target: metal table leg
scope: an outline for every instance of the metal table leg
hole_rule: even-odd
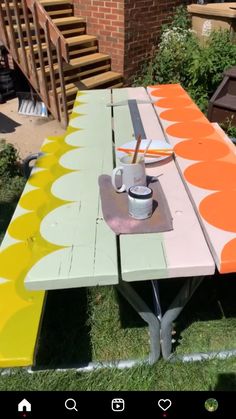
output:
[[[162,316],[162,312],[160,300],[159,287],[158,280],[153,280],[151,281],[152,285],[153,297],[155,309],[155,313],[158,319],[161,321]]]
[[[192,296],[202,281],[204,277],[196,277],[187,279],[185,283],[166,311],[164,315],[161,320],[161,345],[162,355],[164,359],[168,359],[171,355],[172,343],[172,323],[178,316]]]
[[[152,364],[158,360],[160,356],[160,322],[159,320],[147,305],[130,284],[126,282],[121,281],[116,287],[118,290],[129,303],[146,323],[147,323],[149,327],[150,339],[150,346],[149,363]]]

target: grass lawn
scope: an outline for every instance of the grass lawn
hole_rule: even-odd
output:
[[[53,369],[76,365],[93,360],[101,361],[114,359],[145,357],[148,353],[148,330],[144,323],[122,297],[117,294],[113,287],[96,287],[88,289],[80,289],[53,291],[48,293],[36,361],[39,368],[47,368],[47,371],[29,374],[23,369],[14,369],[10,375],[0,375],[0,391],[7,390],[167,390],[236,390],[236,358],[188,363],[158,361],[154,366],[144,365],[125,370],[105,369],[84,373],[73,371],[57,372]],[[200,351],[236,348],[236,282],[233,274],[205,279],[175,324],[176,352],[180,354]],[[10,194],[6,195],[2,189],[0,193],[0,234],[2,238],[16,204],[16,197]],[[159,283],[165,306],[169,302],[174,288],[180,286],[183,280],[172,280],[171,289],[168,281],[163,280]],[[142,288],[148,303],[152,301],[151,296],[150,283],[136,284]]]

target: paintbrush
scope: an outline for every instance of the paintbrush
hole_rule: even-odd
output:
[[[135,149],[132,161],[131,163],[134,164],[136,163],[137,157],[139,150],[139,149],[141,142],[141,135],[139,134],[137,138],[136,146]]]

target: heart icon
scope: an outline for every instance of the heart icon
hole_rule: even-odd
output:
[[[164,411],[168,410],[171,407],[172,403],[170,399],[160,399],[158,402],[158,406]]]

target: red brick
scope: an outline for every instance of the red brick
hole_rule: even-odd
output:
[[[96,0],[98,1],[94,0],[93,3],[94,6],[99,6],[100,7],[104,6],[105,2],[104,1]]]
[[[111,35],[111,31],[104,30],[100,30],[100,34],[106,36],[110,36]]]
[[[118,3],[113,1],[108,1],[110,2],[106,1],[105,2],[105,6],[108,7],[112,7],[117,9],[118,7]]]
[[[104,18],[104,14],[102,13],[96,12],[92,12],[92,16],[101,19],[99,18]]]
[[[105,7],[100,7],[100,9],[99,10],[104,13],[107,14],[111,13],[111,8]]]
[[[100,19],[100,23],[104,25],[110,25],[110,21],[109,20],[104,18],[105,19]]]
[[[116,16],[118,15],[112,14],[105,14],[105,18],[113,21],[116,21],[118,17]]]

